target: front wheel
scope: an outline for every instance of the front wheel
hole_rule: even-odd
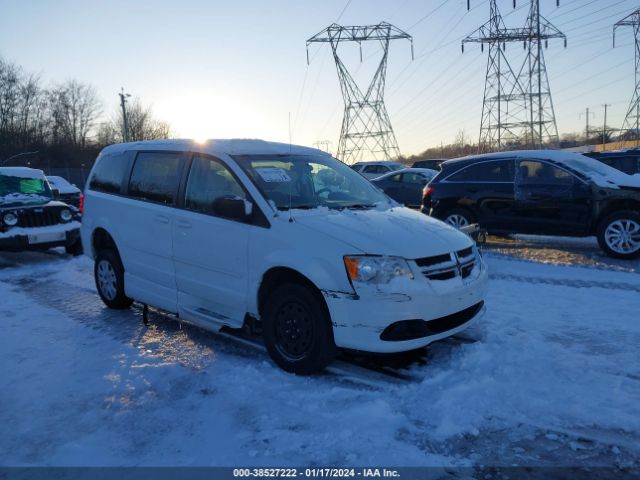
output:
[[[640,213],[629,210],[624,210],[612,214],[603,219],[598,226],[597,234],[598,242],[602,250],[610,256],[623,259],[632,259],[640,257]]]
[[[266,347],[270,356],[278,366],[288,372],[305,375],[320,371],[329,364],[335,355],[335,346],[330,321],[320,300],[316,295],[307,288],[296,284],[285,284],[276,289],[269,297],[265,306],[263,318],[263,333]]]
[[[117,252],[110,250],[103,250],[98,253],[95,259],[94,270],[94,276],[97,290],[99,295],[102,300],[109,308],[116,309],[125,309],[130,307],[133,301],[125,295],[124,284],[124,268]]]

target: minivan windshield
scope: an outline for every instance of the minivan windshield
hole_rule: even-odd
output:
[[[354,171],[345,164],[328,156],[282,155],[239,155],[233,157],[254,181],[268,200],[273,201],[279,210],[298,209],[311,209],[321,207],[327,207],[333,209],[366,209],[373,208],[381,204],[392,205],[392,201],[362,176]]]
[[[52,198],[52,193],[48,184],[45,179],[6,174],[0,174],[0,205],[3,206],[23,204],[43,204],[49,202]]]

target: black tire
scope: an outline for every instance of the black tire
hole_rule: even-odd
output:
[[[124,269],[118,253],[113,250],[100,250],[96,256],[94,266],[94,277],[97,291],[104,304],[110,308],[115,309],[125,309],[130,307],[133,301],[125,295],[124,286]]]
[[[83,248],[82,243],[80,238],[78,238],[73,244],[66,246],[65,247],[65,252],[70,255],[75,256],[76,256],[82,255],[83,251]]]
[[[611,214],[600,221],[596,232],[599,246],[609,256],[622,259],[634,259],[640,257],[640,213],[632,210],[622,210]],[[615,246],[615,240],[616,234],[620,235],[626,227],[632,229],[626,233],[628,241]]]
[[[441,220],[448,224],[457,228],[475,223],[477,223],[477,220],[474,214],[469,210],[465,208],[459,207],[455,207],[446,211],[440,216]],[[465,220],[466,224],[461,224],[457,225],[453,223],[449,220],[453,217]]]
[[[323,305],[317,295],[308,288],[297,284],[284,284],[272,292],[266,302],[263,318],[263,334],[266,347],[270,356],[279,367],[288,372],[305,375],[320,371],[331,362],[335,355],[336,351],[330,320]]]

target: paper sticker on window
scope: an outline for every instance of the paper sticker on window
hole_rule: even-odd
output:
[[[265,182],[290,182],[291,180],[286,171],[281,168],[275,167],[258,167],[260,168],[255,168],[255,170]]]

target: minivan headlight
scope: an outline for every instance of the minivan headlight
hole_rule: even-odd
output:
[[[356,255],[355,256],[344,256],[344,263],[349,277],[352,282],[356,282],[376,284],[385,284],[396,278],[405,277],[411,279],[415,278],[406,260],[400,257],[382,256]]]
[[[5,225],[9,226],[10,227],[17,225],[18,221],[18,217],[13,213],[6,213],[3,217],[2,219]]]

